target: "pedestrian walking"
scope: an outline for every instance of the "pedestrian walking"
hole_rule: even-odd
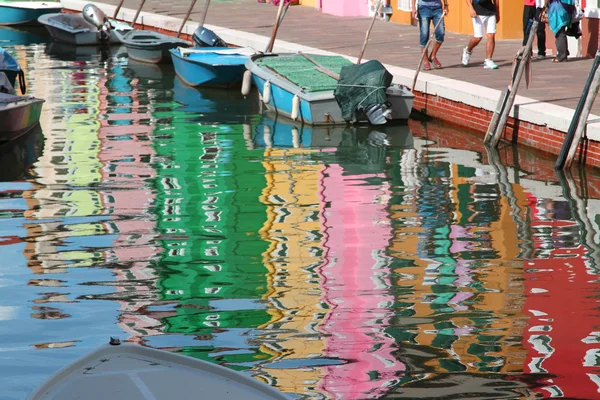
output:
[[[444,68],[436,56],[444,40],[445,30],[443,18],[448,12],[448,5],[447,0],[419,0],[417,8],[416,4],[416,0],[412,0],[413,17],[419,21],[420,33],[420,42],[421,52],[425,52],[423,63],[425,70],[431,70],[431,63],[436,68],[440,69]],[[427,54],[428,50],[426,49],[430,33],[430,27],[432,22],[435,30],[433,47],[430,54]]]
[[[498,4],[498,0],[466,0],[468,5],[474,29],[474,34],[467,46],[463,49],[462,58],[462,64],[466,67],[469,63],[473,49],[481,42],[485,32],[487,36],[486,49],[486,59],[485,57],[483,68],[488,69],[497,69],[498,67],[492,59],[495,48],[495,42],[496,26],[500,19]]]
[[[545,33],[546,25],[540,18],[544,9],[544,0],[524,0],[523,21],[523,46],[526,45],[534,20],[539,21],[536,32],[538,53],[535,59],[544,59],[546,56],[546,35]]]

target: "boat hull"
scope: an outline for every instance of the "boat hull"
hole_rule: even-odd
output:
[[[129,58],[142,62],[155,64],[162,63],[172,63],[170,50],[179,47],[190,47],[192,43],[170,36],[151,31],[132,31],[120,37],[122,42],[126,47]]]
[[[305,92],[295,84],[271,71],[257,65],[254,60],[262,56],[256,56],[247,62],[246,67],[251,71],[253,82],[257,88],[262,100],[264,97],[265,84],[268,80],[270,84],[270,91],[269,102],[265,102],[266,109],[291,119],[294,95],[299,97],[299,107],[297,120],[310,125],[331,125],[348,123],[342,118],[342,112],[335,98],[333,90],[314,92]],[[388,101],[392,104],[392,120],[405,120],[409,118],[412,107],[414,96],[406,87],[393,84],[386,92]]]
[[[218,62],[204,62],[197,58],[183,57],[177,48],[170,51],[175,71],[177,75],[185,84],[195,87],[201,86],[222,87],[227,87],[236,86],[241,84],[246,67],[244,66],[249,56],[239,56],[238,61],[231,64]]]
[[[53,13],[57,13],[61,11],[62,7],[61,3],[51,2],[33,1],[35,2],[22,2],[0,3],[0,25],[16,25],[37,23],[39,17],[46,14]]]
[[[0,93],[0,122],[0,141],[11,140],[26,133],[36,126],[39,122],[40,117],[44,100],[28,96],[16,96]]]
[[[38,21],[44,25],[54,40],[79,46],[86,45],[100,45],[121,44],[121,35],[132,29],[128,25],[114,21],[115,28],[115,32],[112,32],[108,40],[101,40],[96,27],[89,23],[79,14],[59,14],[47,14],[40,17]]]
[[[188,400],[200,398],[226,400],[242,399],[247,400],[287,400],[287,396],[257,379],[212,363],[175,353],[134,345],[121,344],[114,346],[107,345],[83,357],[59,371],[27,397],[28,400],[61,400],[74,399],[101,400],[107,399],[116,400],[144,399],[165,400],[169,399]]]

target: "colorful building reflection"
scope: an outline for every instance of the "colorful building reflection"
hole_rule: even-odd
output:
[[[600,330],[597,325],[600,315],[597,298],[600,291],[598,284],[598,271],[591,267],[588,252],[579,236],[581,231],[568,202],[541,198],[530,195],[529,199],[533,217],[531,225],[535,233],[535,258],[526,264],[524,274],[527,297],[523,310],[529,317],[523,337],[523,344],[528,350],[525,371],[534,374],[543,374],[549,377],[543,381],[545,385],[536,391],[546,397],[577,398],[600,398]]]
[[[156,127],[154,145],[157,156],[156,201],[157,226],[161,235],[158,241],[163,247],[157,284],[161,301],[176,302],[178,306],[171,311],[160,313],[165,333],[190,335],[198,339],[198,346],[185,346],[182,351],[195,357],[222,362],[233,368],[248,368],[254,363],[269,357],[247,344],[243,332],[256,328],[269,321],[270,315],[258,302],[268,290],[265,270],[260,255],[268,246],[257,233],[264,222],[265,207],[257,201],[265,184],[261,164],[247,162],[248,152],[243,141],[241,125],[202,124],[198,114],[173,111],[168,123]],[[222,347],[236,350],[221,352]]]

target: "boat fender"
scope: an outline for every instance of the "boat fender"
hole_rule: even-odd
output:
[[[299,134],[298,128],[294,126],[293,128],[292,126],[292,140],[293,148],[298,148],[300,147]]]
[[[297,120],[299,115],[300,101],[299,96],[297,95],[295,95],[292,100],[292,104],[291,119],[293,120]]]
[[[243,96],[247,96],[250,94],[251,86],[251,81],[252,73],[248,70],[246,70],[243,75],[243,79],[242,83],[241,92]]]
[[[265,104],[269,104],[270,103],[271,93],[271,87],[270,80],[267,80],[264,85],[263,90],[263,101]]]

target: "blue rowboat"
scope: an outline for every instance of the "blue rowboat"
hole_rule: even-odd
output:
[[[255,54],[245,65],[252,75],[252,81],[257,88],[263,102],[268,110],[280,115],[311,125],[324,125],[347,124],[342,115],[342,111],[334,95],[334,90],[337,84],[332,77],[330,82],[322,83],[319,74],[324,73],[306,60],[309,65],[302,65],[298,64],[298,58],[302,59],[302,55],[296,54]],[[391,108],[390,119],[395,120],[405,120],[409,117],[412,107],[414,96],[406,86],[393,84],[386,89],[386,96]],[[311,55],[311,57],[325,63],[328,59],[340,69],[344,64],[340,60],[341,56],[323,56]],[[294,70],[287,68],[288,75],[270,64],[284,65],[288,62],[300,65],[299,69]],[[307,76],[316,78],[321,83],[315,83],[312,88],[301,86],[294,82],[300,80],[311,83]],[[273,63],[263,61],[276,56],[281,62]],[[368,120],[365,115],[359,122]]]
[[[210,47],[212,48],[191,48],[193,49],[179,48],[170,50],[176,74],[182,81],[191,86],[216,86],[227,87],[241,84],[245,70],[245,65],[249,58],[256,51],[247,48]]]
[[[21,24],[36,23],[39,17],[45,14],[52,13],[59,13],[62,9],[62,3],[55,1],[20,1],[0,0],[0,25],[16,25]]]

